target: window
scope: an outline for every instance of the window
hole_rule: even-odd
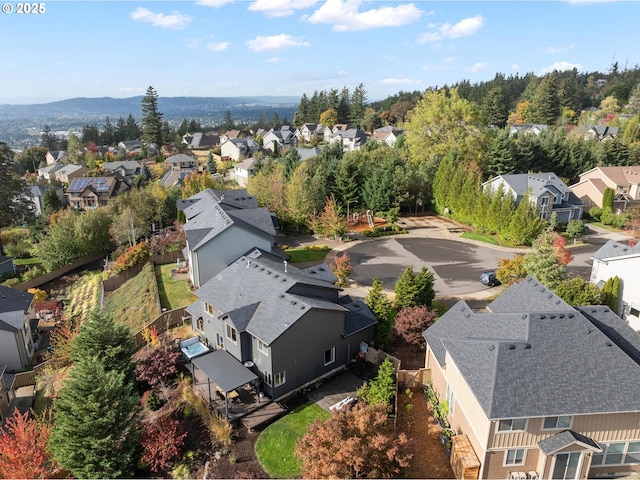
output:
[[[202,317],[199,317],[196,322],[196,328],[200,331],[204,331],[204,322]]]
[[[640,464],[640,442],[636,441],[632,442],[628,442],[601,444],[603,449],[602,453],[597,453],[592,456],[592,465],[596,466],[605,465],[636,464]]]
[[[213,306],[205,302],[204,304],[205,306],[205,311],[211,315],[213,316],[214,314],[214,310]]]
[[[543,425],[543,429],[557,429],[568,428],[570,427],[572,416],[558,416],[556,417],[545,417]]]
[[[630,308],[629,315],[636,316],[636,317],[640,317],[640,311],[638,309],[631,307]]]
[[[525,449],[510,449],[505,452],[505,465],[524,465]]]
[[[547,196],[540,198],[540,205],[543,206],[547,206],[549,202],[549,197],[545,197]]]
[[[216,333],[216,344],[219,349],[224,349],[224,340],[223,336],[218,333]]]
[[[454,412],[455,404],[455,396],[453,392],[453,391],[449,385],[447,385],[446,398],[448,409],[449,414],[453,416]]]
[[[264,376],[265,380],[265,383],[270,386],[272,385],[272,378],[270,373],[266,372],[265,372]]]
[[[264,354],[268,356],[268,347],[265,343],[258,339],[256,339],[257,345],[257,350]]]
[[[525,430],[526,419],[504,419],[499,421],[498,432],[517,431],[521,431]]]
[[[286,378],[285,375],[286,371],[282,371],[275,374],[274,377],[275,387],[277,387],[285,383]]]
[[[237,330],[230,325],[226,323],[226,334],[227,338],[231,340],[234,344],[237,344]]]
[[[335,347],[331,347],[331,348],[325,351],[324,354],[324,365],[326,366],[330,364],[335,362]]]

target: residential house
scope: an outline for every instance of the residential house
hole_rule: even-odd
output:
[[[614,190],[614,196],[613,211],[618,213],[623,211],[630,206],[640,204],[640,166],[609,166],[605,167],[596,167],[581,174],[577,183],[569,187],[570,189],[587,207],[596,206],[602,207],[602,203],[605,189],[608,187]]]
[[[240,131],[242,130],[236,129],[231,129],[222,134],[220,138],[220,142],[221,144],[227,141],[228,140],[240,138],[240,136],[244,133]]]
[[[231,174],[232,177],[241,187],[246,188],[248,184],[248,179],[253,173],[256,159],[252,157],[238,163],[233,166],[233,170]]]
[[[63,150],[51,150],[46,153],[45,158],[46,164],[49,166],[61,164],[69,160],[69,156],[67,152]]]
[[[275,233],[274,220],[268,209],[258,207],[256,198],[249,195],[245,189],[233,190],[217,190],[207,189],[185,200],[178,201],[178,209],[184,212],[186,221],[183,227],[186,239],[185,257],[188,261],[190,278],[193,286],[199,288],[242,255],[256,247],[269,252],[275,251]]]
[[[392,126],[386,126],[374,130],[372,137],[376,140],[382,143],[386,143],[388,146],[393,147],[399,136],[403,134],[405,130]]]
[[[272,129],[263,135],[263,148],[277,154],[279,152],[284,148],[288,147],[296,143],[296,139],[289,126],[285,125],[278,130]]]
[[[111,176],[109,177],[85,177],[73,179],[70,184],[65,193],[69,205],[74,208],[82,210],[91,209],[106,205],[110,199],[132,187],[124,178],[117,176]]]
[[[586,133],[584,139],[587,140],[594,138],[600,142],[603,141],[611,141],[615,139],[619,131],[619,127],[611,127],[603,125],[595,125],[588,128]]]
[[[55,180],[63,184],[69,184],[73,179],[83,177],[90,170],[86,166],[78,164],[67,164],[56,170],[53,173]]]
[[[35,350],[30,320],[35,319],[33,300],[34,296],[29,293],[0,285],[0,365],[6,365],[8,371],[13,372],[25,370],[29,365]]]
[[[215,132],[209,132],[205,133],[201,132],[197,132],[193,133],[187,133],[183,136],[182,143],[187,145],[191,150],[209,150],[219,146],[221,142],[221,137]]]
[[[543,132],[548,131],[548,126],[541,124],[514,124],[510,126],[509,133],[510,137],[511,136],[519,134],[524,135],[539,135]]]
[[[594,253],[591,258],[593,260],[590,281],[601,288],[608,279],[616,276],[620,278],[619,304],[616,313],[636,331],[640,331],[640,274],[640,243],[632,246],[610,240]]]
[[[548,220],[552,213],[556,213],[558,222],[567,223],[573,219],[580,219],[583,212],[584,205],[554,173],[550,172],[545,173],[500,175],[482,184],[483,188],[496,192],[502,187],[504,192],[513,196],[515,203],[519,204],[525,195],[529,195],[529,200],[536,208],[541,218]]]
[[[184,154],[178,154],[170,157],[164,162],[168,169],[161,180],[162,185],[166,187],[173,186],[181,184],[186,177],[194,173],[198,173],[198,162],[197,158]]]
[[[37,172],[39,177],[50,182],[56,179],[55,172],[64,166],[60,164],[52,164],[54,165],[49,165],[45,167],[38,168]]]
[[[119,141],[118,146],[119,150],[123,151],[127,156],[134,156],[140,154],[142,147],[141,140],[129,140]]]
[[[66,205],[66,199],[63,188],[59,187],[38,185],[30,185],[27,189],[29,200],[33,203],[32,212],[37,216],[41,214],[44,208],[43,200],[46,191],[52,189],[55,191],[62,205]]]
[[[457,448],[467,446],[469,456],[474,453],[479,465],[477,479],[569,479],[637,477],[640,472],[640,335],[604,306],[571,307],[532,277],[528,277],[519,284],[514,284],[487,306],[488,313],[477,313],[464,301],[458,302],[423,333],[427,343],[425,367],[429,370],[432,387],[441,401],[447,400],[448,412],[446,417],[454,433],[452,455],[454,471],[460,471]]]
[[[317,147],[308,147],[310,148],[301,147],[295,148],[300,158],[300,161],[305,161],[309,159],[317,156],[321,154],[322,150],[321,148],[316,146]]]
[[[10,376],[6,374],[7,367],[4,365],[0,365],[0,429],[3,426],[6,419],[10,417],[12,413],[11,408],[10,409],[15,393],[11,389],[11,385],[7,385],[11,382]]]
[[[246,138],[234,138],[224,141],[221,145],[221,157],[223,161],[232,161],[236,162],[253,156],[255,153],[263,151],[262,147],[252,138],[248,137]]]
[[[4,277],[6,275],[11,276],[15,275],[15,266],[13,261],[13,257],[8,257],[2,254],[0,250],[0,277]]]
[[[132,179],[141,173],[142,165],[138,161],[128,160],[123,161],[115,161],[105,162],[102,164],[102,168],[106,173],[115,174]]]
[[[326,143],[330,142],[331,136],[339,132],[343,132],[349,129],[348,124],[336,124],[332,126],[326,126],[322,132],[323,138]]]
[[[308,143],[317,138],[323,139],[325,127],[321,124],[315,123],[306,123],[294,132],[294,134],[299,142],[304,142]]]
[[[318,380],[344,369],[359,351],[362,342],[371,343],[376,319],[364,303],[339,296],[340,289],[334,285],[336,279],[327,264],[301,270],[276,257],[256,248],[239,258],[199,288],[195,293],[199,299],[187,308],[192,317],[192,327],[205,343],[217,350],[224,350],[236,360],[240,369],[244,363],[260,381],[260,390],[272,399],[278,399]]]
[[[341,143],[344,152],[356,151],[361,149],[368,139],[368,135],[364,131],[354,128],[337,131],[330,136],[329,141],[330,144]]]

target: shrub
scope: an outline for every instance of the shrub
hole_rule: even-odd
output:
[[[317,251],[328,252],[330,249],[330,247],[324,244],[319,244],[317,245],[313,244],[315,245],[310,245],[307,247],[305,247],[309,250],[313,251]]]
[[[189,467],[187,464],[181,463],[182,464],[178,464],[173,470],[172,473],[172,477],[173,479],[182,480],[186,480],[192,477],[191,476],[191,475]]]
[[[601,216],[603,212],[603,208],[596,206],[595,206],[590,209],[588,213],[591,218],[596,221],[600,221]]]
[[[162,406],[164,402],[162,400],[156,392],[152,390],[149,394],[145,405],[148,410],[154,411],[158,410]]]
[[[142,242],[129,248],[121,255],[117,259],[115,269],[116,273],[120,273],[136,265],[145,263],[149,257],[149,250],[146,243]]]

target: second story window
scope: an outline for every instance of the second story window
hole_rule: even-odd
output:
[[[545,417],[543,424],[543,429],[559,429],[570,428],[572,416],[555,416],[553,417]]]
[[[335,347],[333,347],[325,351],[324,356],[324,364],[325,366],[335,362]]]
[[[547,206],[549,202],[549,197],[545,197],[547,196],[540,198],[540,205],[543,206]]]
[[[230,325],[228,323],[226,326],[226,334],[227,338],[231,340],[234,344],[237,344],[237,330]]]
[[[214,310],[213,306],[205,302],[204,304],[205,310],[207,313],[213,316],[214,314]]]
[[[204,331],[204,321],[202,317],[199,317],[196,322],[197,324],[196,328],[200,331]]]
[[[526,419],[504,419],[499,421],[498,428],[498,432],[521,431],[525,430]]]
[[[514,465],[524,465],[525,461],[525,449],[510,449],[505,452],[505,458],[504,462],[505,466]]]
[[[265,343],[258,339],[256,339],[258,352],[259,351],[265,355],[268,356],[268,347]]]

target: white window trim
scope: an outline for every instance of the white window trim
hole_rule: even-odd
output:
[[[238,332],[237,331],[233,326],[229,324],[225,324],[226,337],[234,344],[237,345]],[[236,340],[233,339],[233,332],[235,332],[235,334]]]
[[[199,331],[203,332],[204,330],[204,320],[202,317],[198,317],[196,321],[196,329]]]
[[[527,450],[526,448],[511,448],[504,451],[503,466],[504,467],[508,467],[523,466],[526,464]],[[516,451],[518,450],[522,450],[523,452],[522,463],[507,463],[508,452],[511,451]]]
[[[571,428],[571,427],[573,423],[573,416],[569,415],[559,415],[555,416],[543,417],[542,422],[541,430],[544,431],[549,431],[566,429]],[[569,417],[569,426],[557,426],[557,422],[560,417]],[[546,429],[544,425],[547,418],[556,418],[556,426],[554,427],[547,427]]]
[[[256,338],[257,346],[257,350],[266,356],[269,356],[269,347],[263,342],[260,339]]]
[[[446,398],[448,409],[448,414],[453,417],[455,412],[455,404],[456,402],[455,395],[450,385],[448,383],[446,393]]]
[[[214,307],[208,303],[206,302],[204,302],[205,312],[212,316],[214,316]]]
[[[521,420],[519,419],[502,419],[505,420],[509,420],[512,422],[511,427],[509,430],[500,430],[500,420],[497,421],[496,432],[498,434],[502,434],[515,432],[519,432],[526,431],[527,427],[528,421],[529,420],[525,419],[524,427],[521,429],[514,429],[513,426],[513,421],[516,420]]]
[[[224,336],[219,333],[216,333],[216,347],[219,347],[217,348],[225,350],[224,343]]]
[[[332,348],[328,349],[324,352],[325,356],[325,359],[324,366],[327,366],[333,363],[335,363],[336,355],[336,348],[334,347],[330,347]],[[331,353],[331,360],[327,362],[326,359],[326,355],[327,351],[330,351]]]
[[[286,383],[286,372],[284,369],[283,371],[275,373],[273,376],[273,381],[274,387],[278,387]],[[281,382],[278,382],[278,378],[280,378]]]

